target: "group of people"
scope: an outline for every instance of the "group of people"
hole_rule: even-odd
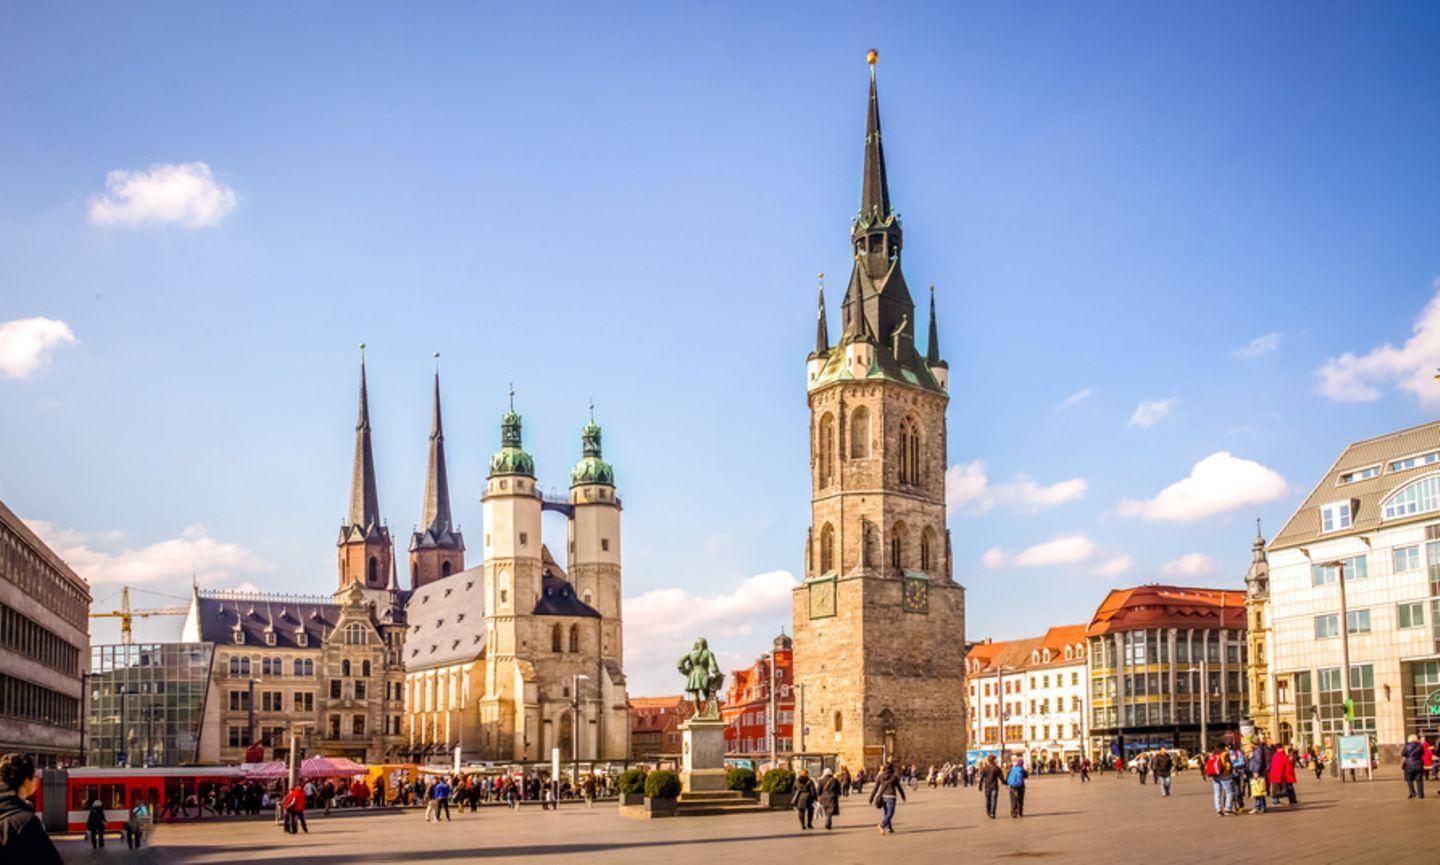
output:
[[[1275,747],[1262,742],[1247,743],[1240,747],[1218,742],[1205,757],[1203,765],[1204,776],[1212,783],[1214,809],[1219,816],[1244,813],[1259,814],[1267,811],[1270,803],[1279,806],[1282,796],[1292,807],[1299,804],[1295,792],[1296,775],[1295,766],[1298,754],[1293,747]],[[1247,797],[1254,804],[1246,811]]]

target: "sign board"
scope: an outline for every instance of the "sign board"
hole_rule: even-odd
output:
[[[1440,716],[1440,687],[1428,693],[1425,705],[1425,710],[1427,715],[1432,716]]]
[[[551,763],[552,761],[551,778],[553,782],[558,783],[560,776],[560,763],[561,759],[560,750],[557,746],[552,748]]]
[[[1370,745],[1368,736],[1362,735],[1353,735],[1347,736],[1341,735],[1339,739],[1339,747],[1340,769],[1368,770],[1370,766]]]
[[[884,746],[865,746],[863,750],[865,755],[870,756],[882,756],[884,753]]]

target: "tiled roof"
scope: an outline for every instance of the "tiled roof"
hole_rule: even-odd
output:
[[[406,631],[403,663],[408,672],[473,660],[480,655],[484,647],[486,630],[483,594],[483,565],[461,571],[427,584],[414,592],[406,609],[409,626]]]
[[[1157,627],[1224,628],[1243,628],[1246,620],[1244,605],[1246,595],[1243,590],[1214,589],[1157,585],[1146,585],[1128,589],[1112,590],[1100,605],[1086,630],[1087,636]]]
[[[1042,637],[975,644],[967,656],[967,669],[974,675],[984,675],[1002,667],[1008,672],[1073,664],[1082,661],[1084,656],[1065,658],[1064,651],[1066,646],[1083,646],[1086,625],[1067,625],[1050,628]],[[1032,661],[1035,652],[1042,652],[1049,648],[1051,655],[1049,661]]]
[[[1440,420],[1352,443],[1346,448],[1268,547],[1272,550],[1300,545],[1320,538],[1341,537],[1372,531],[1381,524],[1380,504],[1393,491],[1418,478],[1440,469],[1440,460],[1399,471],[1391,471],[1388,463],[1402,458],[1440,451]],[[1320,507],[1326,504],[1354,499],[1352,526],[1347,530],[1322,535]],[[1357,470],[1379,465],[1381,473],[1375,477],[1344,484],[1338,483],[1341,476]],[[1386,526],[1436,519],[1437,515],[1432,512],[1387,521]]]
[[[339,617],[340,604],[274,594],[256,594],[252,595],[202,592],[195,602],[194,609],[198,614],[198,639],[202,642],[234,644],[234,627],[238,622],[244,634],[245,645],[267,647],[266,633],[273,623],[274,646],[281,648],[319,648]],[[306,635],[306,645],[301,647],[296,637],[302,632]]]

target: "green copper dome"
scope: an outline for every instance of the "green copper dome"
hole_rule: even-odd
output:
[[[595,422],[593,418],[582,428],[582,458],[573,468],[571,474],[571,487],[587,484],[599,484],[614,485],[614,468],[602,459],[601,441],[602,435],[601,429]]]
[[[535,470],[533,457],[522,449],[522,418],[512,408],[502,416],[502,448],[493,455],[490,461],[489,476],[512,475],[534,476]]]

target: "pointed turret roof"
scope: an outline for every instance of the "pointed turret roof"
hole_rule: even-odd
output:
[[[352,476],[352,485],[347,525],[367,530],[381,525],[378,503],[378,496],[371,437],[365,364],[362,343],[361,350],[359,405]]]
[[[845,318],[843,337],[853,340],[871,340],[872,333],[865,310],[863,299],[869,280],[860,257],[857,253],[845,301],[842,305]]]
[[[927,366],[934,368],[939,367],[948,369],[948,365],[940,356],[938,340],[938,323],[935,304],[935,292],[933,284],[930,288],[930,316],[926,358]]]
[[[819,275],[817,325],[817,335],[816,346],[813,357],[826,353],[829,349],[828,325],[826,314],[824,294],[823,273]]]

